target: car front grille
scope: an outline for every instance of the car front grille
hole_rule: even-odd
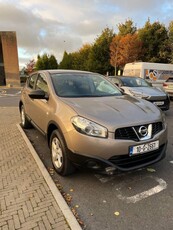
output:
[[[158,133],[163,130],[163,126],[162,122],[156,122],[158,123],[153,123],[152,126],[152,136],[156,135]]]
[[[151,152],[141,154],[132,156],[126,155],[118,156],[114,156],[109,159],[110,162],[119,167],[123,169],[126,169],[135,167],[137,165],[143,165],[153,161],[157,159],[160,155],[164,147],[164,145],[163,144],[160,148]]]
[[[129,140],[138,141],[139,141],[138,135],[137,134],[137,130],[142,126],[136,126],[132,127],[128,127],[120,128],[115,131],[115,139]],[[163,126],[162,122],[157,122],[152,124],[152,137],[158,133],[163,130]],[[144,125],[148,127],[149,123],[148,125]]]
[[[151,98],[147,101],[149,101],[153,103],[159,101],[157,102],[162,101],[165,103],[163,105],[159,105],[157,106],[162,108],[163,107],[169,106],[170,102],[170,100],[167,96],[166,99],[160,98],[159,99],[157,98],[158,99],[154,98],[155,99]]]

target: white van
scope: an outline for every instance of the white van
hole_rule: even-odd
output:
[[[173,64],[154,63],[144,62],[135,62],[131,63],[127,63],[124,68],[123,73],[124,76],[137,76],[142,78],[150,82],[153,86],[160,87],[162,88],[163,82],[166,81],[171,75],[173,78]]]

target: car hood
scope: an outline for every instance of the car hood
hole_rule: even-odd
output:
[[[153,97],[153,96],[162,97],[166,97],[166,93],[160,89],[152,87],[122,87],[126,92],[126,89],[141,93],[142,94],[147,95]]]
[[[137,99],[130,96],[126,95],[124,96],[101,97],[79,98],[62,98],[62,100],[72,108],[79,115],[91,120],[108,128],[108,130],[113,132],[116,128],[120,127],[124,127],[134,125],[139,125],[143,124],[152,123],[161,119],[161,112],[156,106],[149,102],[141,99]]]

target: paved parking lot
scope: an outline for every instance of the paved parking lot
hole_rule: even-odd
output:
[[[39,230],[56,229],[60,230],[81,229],[67,205],[59,192],[51,183],[52,183],[48,173],[46,174],[44,166],[39,167],[39,159],[33,157],[31,153],[32,149],[28,147],[27,143],[22,135],[20,125],[16,126],[19,121],[19,117],[18,108],[14,107],[1,107],[0,110],[0,171],[1,178],[0,183],[0,229],[5,230],[21,229],[25,230],[32,229]]]
[[[87,230],[100,230],[100,226],[104,229],[111,230],[116,229],[120,230],[129,229],[136,229],[145,230],[143,229],[156,230],[161,229],[168,230],[173,228],[173,220],[172,216],[173,210],[173,186],[172,182],[173,178],[173,121],[173,104],[171,101],[171,109],[165,113],[167,122],[169,127],[168,139],[169,139],[166,158],[162,161],[149,167],[136,171],[125,173],[118,172],[113,176],[107,176],[93,173],[86,170],[77,171],[75,174],[64,178],[59,176],[53,169],[50,159],[50,154],[44,139],[36,129],[28,130],[27,134],[37,152],[49,171],[51,169],[51,175],[55,182],[59,181],[65,193],[71,196],[70,206],[75,208],[84,224]]]

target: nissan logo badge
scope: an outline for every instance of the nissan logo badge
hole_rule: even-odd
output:
[[[144,137],[147,136],[148,132],[148,131],[147,127],[143,126],[142,125],[139,129],[139,131],[138,131],[140,135]]]

